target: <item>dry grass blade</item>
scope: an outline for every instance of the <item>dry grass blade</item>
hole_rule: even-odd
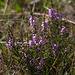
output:
[[[5,14],[7,9],[8,3],[9,0],[6,0],[5,9],[4,10],[4,14]]]

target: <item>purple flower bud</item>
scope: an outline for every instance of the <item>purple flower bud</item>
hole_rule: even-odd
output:
[[[13,45],[13,41],[11,41],[11,45]]]
[[[33,39],[33,41],[37,40],[37,34],[34,34]]]
[[[31,40],[29,40],[29,44],[30,46],[34,45],[34,42]]]
[[[9,48],[11,46],[8,44],[5,45]]]
[[[1,58],[0,60],[0,64],[2,62]]]
[[[62,20],[61,14],[59,14],[59,19]]]
[[[11,38],[8,39],[11,41]]]
[[[36,43],[36,46],[40,46],[40,44],[38,43]]]
[[[24,60],[24,57],[22,57],[22,60]]]
[[[42,28],[42,32],[44,30],[45,24],[47,28],[48,26],[48,21],[44,21],[46,22],[42,22],[41,26]]]
[[[34,59],[33,59],[29,61],[31,66],[34,66]]]
[[[22,52],[21,52],[22,54],[24,53]]]
[[[13,44],[15,45],[16,48],[17,46],[17,44]]]
[[[29,21],[30,19],[30,25],[33,25],[31,24],[36,23],[35,19],[37,18],[35,17],[30,17]]]
[[[68,50],[65,50],[65,52],[68,52]]]
[[[58,48],[56,44],[52,44],[53,50],[53,52],[55,56],[58,55]]]
[[[25,53],[24,56],[25,57],[27,57]]]
[[[63,35],[63,33],[59,34],[62,35]]]
[[[65,48],[65,52],[68,52],[67,48]]]
[[[38,47],[37,49],[40,50],[42,49]]]
[[[39,60],[41,58],[39,57],[35,60]]]
[[[60,32],[62,33],[65,28],[64,26],[63,26]]]
[[[45,40],[42,36],[41,39],[39,42],[39,44],[43,44],[45,41]]]
[[[42,58],[39,63],[40,67],[43,67],[44,61]]]
[[[45,21],[46,25],[47,28],[48,26],[48,21]]]
[[[24,69],[27,71],[28,71],[28,68]]]
[[[49,17],[52,17],[52,12],[50,8],[49,11]]]
[[[22,53],[22,51],[19,52]]]
[[[4,65],[4,67],[7,67],[7,65]]]
[[[39,66],[37,66],[37,69],[40,70],[42,68]]]
[[[14,49],[10,48],[10,52],[11,51]]]

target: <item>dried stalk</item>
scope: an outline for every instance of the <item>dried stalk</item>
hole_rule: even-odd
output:
[[[6,0],[5,9],[4,10],[4,14],[5,14],[7,9],[8,3],[9,0]]]

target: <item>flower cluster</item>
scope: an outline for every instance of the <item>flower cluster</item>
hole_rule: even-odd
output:
[[[53,52],[56,57],[58,54],[58,48],[56,44],[52,44]]]
[[[62,36],[58,35],[60,31],[60,33],[63,34],[63,31],[66,30],[64,26],[62,26],[62,29],[60,30],[60,28],[61,26],[60,25],[59,26],[58,25],[57,26],[53,26],[56,25],[56,22],[57,22],[57,24],[58,24],[58,20],[57,19],[60,19],[59,22],[62,18],[61,18],[61,14],[56,14],[56,10],[52,8],[51,9],[49,9],[49,17],[51,17],[53,20],[50,21],[44,21],[44,22],[42,22],[41,26],[38,26],[37,22],[36,22],[36,17],[33,16],[33,17],[30,17],[29,21],[30,21],[30,27],[32,27],[35,31],[32,32],[32,31],[28,33],[27,31],[28,36],[26,38],[27,38],[26,40],[21,42],[21,44],[18,45],[18,43],[15,43],[15,41],[13,39],[9,38],[9,40],[8,43],[6,45],[12,52],[11,51],[12,55],[14,55],[15,58],[19,58],[16,61],[14,61],[15,63],[16,61],[21,65],[22,68],[25,68],[23,69],[23,72],[25,72],[26,73],[26,71],[29,73],[31,73],[31,75],[35,75],[35,74],[40,75],[40,74],[42,75],[45,74],[45,72],[47,72],[50,71],[47,75],[49,75],[52,69],[52,72],[54,72],[54,70],[56,70],[56,67],[58,68],[60,68],[57,66],[58,59],[57,62],[55,62],[56,60],[55,59],[58,56],[58,58],[61,58],[59,57],[59,53],[61,53],[61,52],[63,53],[62,51],[61,52],[57,52],[60,51],[60,49],[62,45],[60,46],[56,44],[55,44],[55,41],[56,43],[60,43],[60,44],[63,42],[61,38]],[[64,50],[64,52],[67,52],[65,54],[69,53],[69,50],[67,49]],[[40,29],[42,29],[42,30],[38,30],[38,27],[42,27]],[[18,49],[15,52],[14,49]],[[53,66],[49,66],[53,64],[55,64]],[[0,63],[2,62],[2,60],[0,60]],[[52,48],[49,47],[52,46]],[[13,61],[10,59],[10,61]],[[36,25],[37,27],[35,27]],[[63,50],[62,48],[61,50]],[[52,54],[52,52],[54,53]],[[46,66],[48,66],[47,68]],[[52,26],[50,27],[50,26]],[[36,29],[37,28],[37,30]],[[59,28],[57,29],[57,28]],[[38,32],[37,31],[38,30]],[[29,34],[31,34],[29,35]],[[52,44],[52,43],[54,43]],[[52,49],[52,51],[51,50]],[[55,55],[53,56],[53,55]],[[63,58],[63,56],[62,57]],[[20,61],[22,61],[20,62]],[[55,68],[53,69],[53,68]],[[24,71],[24,70],[26,70]],[[57,21],[56,21],[57,20]],[[50,24],[51,24],[51,25]],[[62,25],[62,24],[61,24]],[[49,25],[50,25],[50,26]],[[56,34],[57,34],[57,35]],[[61,42],[61,43],[60,42]],[[64,43],[63,43],[64,44]],[[59,50],[58,50],[59,49]],[[13,50],[13,51],[12,50]],[[13,53],[12,52],[13,52]],[[15,59],[14,60],[15,60]],[[8,61],[9,62],[9,61]],[[53,62],[54,62],[54,63]],[[55,66],[56,66],[56,67]],[[44,72],[44,73],[43,72]],[[51,74],[52,74],[52,73]]]
[[[9,38],[9,40],[7,44],[5,45],[9,48],[12,44],[13,46],[13,42],[11,38]]]
[[[40,67],[43,67],[44,61],[42,58],[39,63]]]
[[[30,25],[36,25],[37,24],[36,19],[36,17],[30,17],[29,22],[30,20]]]
[[[12,52],[12,49],[13,51],[12,46],[17,47],[19,45],[15,43],[13,43],[13,41],[10,37],[8,43],[6,43],[6,45]]]
[[[34,62],[35,64],[34,59],[32,59],[29,61],[31,66],[34,66]]]
[[[56,19],[54,20],[60,19],[61,20],[62,19],[61,14],[56,14],[56,9],[51,8],[50,10],[49,8],[49,17],[54,17]]]
[[[45,42],[45,38],[43,37],[41,37],[40,41],[37,37],[37,34],[33,34],[33,38],[32,36],[33,40],[29,40],[29,44],[32,48],[32,45],[36,44],[34,45],[39,46],[41,45],[39,44],[43,44]],[[40,42],[37,42],[38,41]]]
[[[48,21],[44,21],[46,22],[42,22],[41,26],[42,28],[42,32],[46,26],[47,29],[48,25]]]

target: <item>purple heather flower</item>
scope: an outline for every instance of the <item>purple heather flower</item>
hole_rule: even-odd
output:
[[[20,51],[21,54],[24,54],[22,53],[24,52]]]
[[[53,9],[54,14],[56,11],[56,9]]]
[[[53,52],[55,56],[58,55],[58,48],[56,44],[52,44],[53,50]]]
[[[30,46],[34,45],[34,42],[31,40],[29,40],[29,44]]]
[[[58,49],[56,45],[57,44],[52,44],[53,49],[57,50]]]
[[[65,52],[68,52],[68,50],[65,50]]]
[[[63,26],[60,32],[62,33],[65,28],[64,26]]]
[[[12,42],[10,37],[9,40],[7,44],[5,45],[9,48],[12,44],[13,46],[13,40]]]
[[[28,68],[24,69],[27,71],[28,71]]]
[[[2,62],[1,58],[0,60],[0,64]]]
[[[41,58],[39,57],[37,58],[35,59],[38,60]]]
[[[37,75],[38,75],[39,71],[35,72],[33,73]]]
[[[46,22],[42,22],[41,27],[42,25],[42,32],[44,30],[45,24],[47,28],[48,26],[48,21],[44,21]]]
[[[37,49],[40,50],[42,49],[38,47]]]
[[[33,25],[33,23],[38,23],[35,21],[36,17],[30,17],[29,21],[30,19],[30,25]]]
[[[57,20],[57,17],[55,17],[55,20]]]
[[[11,38],[8,39],[11,41]]]
[[[65,52],[68,52],[67,48],[65,48]]]
[[[50,10],[49,8],[49,15],[50,17],[54,17],[55,15],[56,9],[51,8]]]
[[[61,21],[62,19],[62,17],[60,13],[59,16],[58,16]]]
[[[29,55],[26,56],[29,57]]]
[[[44,37],[41,37],[41,41],[40,39],[39,44],[43,44],[45,41]]]
[[[18,52],[21,53],[22,53],[22,51]]]
[[[42,58],[39,63],[40,67],[43,67],[44,61]]]
[[[21,52],[22,54],[24,53],[22,52]]]
[[[25,53],[24,56],[25,57],[27,57]]]
[[[33,35],[32,39],[33,37],[33,41],[36,45],[37,35],[38,34],[33,34]]]
[[[22,57],[22,60],[24,60],[24,57]]]
[[[48,27],[48,21],[45,21],[46,27]]]
[[[11,51],[14,49],[10,48],[10,52]]]
[[[8,44],[5,45],[9,48],[11,46]]]
[[[17,46],[17,44],[13,44],[15,45],[16,48]]]
[[[61,20],[62,19],[61,14],[56,14],[55,11],[56,13],[56,9],[51,8],[50,10],[49,8],[49,15],[50,17],[54,17],[56,19],[54,20],[60,19]]]
[[[37,42],[33,40],[34,44],[38,43]]]
[[[11,45],[13,45],[13,41],[11,41]]]
[[[32,59],[31,56],[30,59]]]
[[[7,67],[7,65],[4,65],[4,67]]]
[[[39,66],[37,66],[37,69],[40,70],[42,68]]]
[[[29,61],[31,66],[34,66],[34,59],[33,59]]]
[[[49,11],[49,17],[52,17],[52,12],[50,8]]]
[[[44,23],[43,21],[41,25],[42,27],[42,32],[44,29]]]
[[[36,43],[36,46],[40,46],[40,44],[38,43]]]

